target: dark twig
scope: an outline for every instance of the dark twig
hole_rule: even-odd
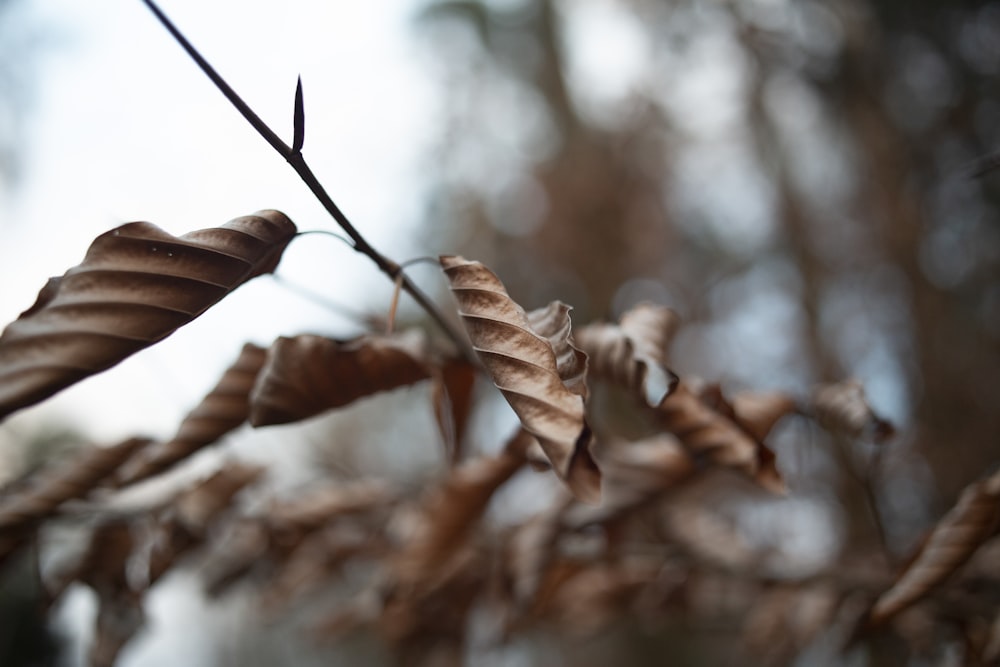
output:
[[[302,98],[300,85],[296,92],[295,133],[294,148],[287,145],[256,114],[201,55],[159,8],[153,0],[142,0],[160,22],[230,102],[262,137],[288,162],[332,217],[353,242],[355,250],[367,256],[394,282],[402,274],[401,286],[432,318],[462,351],[470,361],[475,362],[475,356],[465,338],[442,314],[424,293],[402,273],[401,267],[395,262],[376,251],[357,230],[328,194],[307,164],[301,152],[301,144],[304,137],[304,111],[300,115]]]

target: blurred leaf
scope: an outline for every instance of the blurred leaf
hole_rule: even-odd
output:
[[[678,317],[671,309],[644,303],[637,305],[622,316],[619,324],[599,323],[590,324],[580,328],[573,337],[590,358],[590,369],[595,377],[608,379],[624,387],[639,396],[651,407],[657,407],[677,384],[677,378],[667,367],[667,349],[678,324]]]
[[[430,377],[426,341],[421,332],[413,330],[393,335],[368,335],[349,341],[341,341],[314,335],[301,335],[293,338],[281,337],[270,348],[266,362],[251,396],[250,423],[256,427],[298,421],[347,404],[375,393],[409,385]]]
[[[894,436],[895,430],[891,423],[878,416],[869,404],[862,384],[856,380],[848,380],[842,382],[824,385],[817,388],[813,395],[810,406],[812,412],[820,424],[831,431],[855,438],[869,436],[876,442],[883,442]]]
[[[681,381],[676,388],[656,409],[655,413],[662,427],[675,435],[693,454],[705,456],[715,464],[740,470],[769,490],[776,492],[784,492],[784,484],[776,468],[773,453],[734,421],[732,409],[717,390],[710,389],[707,395],[695,391],[689,381]]]
[[[7,536],[48,516],[67,500],[83,497],[99,483],[131,457],[136,450],[148,444],[148,440],[141,438],[131,438],[113,446],[105,447],[91,446],[75,454],[67,460],[57,461],[39,472],[10,493],[0,497],[0,535]]]
[[[960,567],[997,528],[1000,523],[1000,469],[991,475],[968,486],[963,492],[954,508],[939,521],[912,561],[890,589],[880,595],[870,613],[870,622],[875,625],[883,623],[911,605],[941,583]]]
[[[473,391],[478,368],[462,359],[451,359],[444,362],[434,378],[432,393],[433,406],[436,420],[449,454],[449,460],[454,464],[461,460],[464,448],[463,441],[468,421],[473,405]]]
[[[249,395],[266,358],[266,349],[247,343],[236,360],[225,372],[217,384],[184,419],[172,439],[146,448],[116,474],[115,483],[120,486],[125,486],[159,473],[204,447],[215,443],[222,437],[245,422],[249,414]]]

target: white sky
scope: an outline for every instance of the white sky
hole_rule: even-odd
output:
[[[56,44],[46,50],[38,71],[38,93],[26,142],[25,180],[15,193],[0,193],[0,319],[5,325],[31,304],[46,279],[78,264],[93,237],[125,221],[148,220],[175,234],[216,225],[265,207],[283,209],[302,229],[333,228],[333,224],[294,173],[228,104],[139,0],[34,0],[30,5],[31,25]],[[408,251],[407,234],[423,212],[417,161],[432,133],[434,96],[425,57],[410,24],[418,2],[263,2],[259,0],[162,0],[162,8],[264,120],[289,143],[295,76],[303,76],[306,106],[306,158],[339,205],[381,251],[403,259]],[[248,340],[266,344],[277,335],[313,331],[351,333],[349,323],[266,279],[253,281],[174,336],[105,373],[69,389],[43,405],[15,415],[1,428],[17,427],[56,413],[84,419],[94,437],[112,439],[138,431],[166,436]],[[378,298],[388,298],[389,286],[364,259],[332,239],[312,235],[292,243],[279,274],[343,304],[378,308]]]

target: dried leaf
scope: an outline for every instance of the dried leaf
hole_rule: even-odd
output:
[[[262,606],[272,613],[278,612],[301,596],[317,590],[340,570],[347,561],[364,555],[373,560],[386,555],[389,551],[388,541],[372,531],[350,523],[334,523],[309,535],[295,549],[279,571],[275,580],[263,593]]]
[[[115,481],[120,486],[131,484],[161,472],[204,447],[214,443],[247,420],[250,408],[249,395],[259,372],[264,364],[267,350],[247,342],[243,348],[238,358],[225,372],[217,384],[193,411],[187,415],[171,440],[146,449],[121,470]]]
[[[425,362],[427,355],[425,337],[416,330],[393,335],[368,335],[346,342],[313,335],[302,335],[292,338],[280,337],[270,348],[266,362],[251,396],[250,422],[254,426],[281,424],[308,418],[330,409],[343,406],[365,396],[411,384],[430,377],[430,372]]]
[[[757,598],[746,616],[742,630],[742,643],[756,665],[789,665],[801,651],[812,643],[823,631],[828,630],[837,613],[841,594],[833,588],[823,585],[815,585],[811,587],[785,586],[763,591]]]
[[[227,525],[224,536],[212,545],[211,550],[206,559],[207,563],[203,575],[205,593],[210,597],[217,597],[224,593],[266,555],[270,542],[270,538],[264,520],[257,518],[242,518]]]
[[[877,599],[869,615],[870,623],[874,625],[883,623],[921,598],[956,571],[996,529],[1000,520],[1000,469],[988,477],[972,484],[965,489],[954,508],[937,524],[911,563],[901,574],[894,585]]]
[[[650,407],[657,407],[677,384],[678,379],[666,366],[666,350],[680,321],[672,310],[643,302],[621,316],[619,324],[597,323],[582,327],[575,335],[575,340],[590,358],[591,370],[595,377],[606,378],[641,396]]]
[[[868,403],[862,383],[855,380],[849,380],[838,383],[823,385],[815,390],[810,407],[819,424],[832,431],[856,438],[869,435],[876,443],[886,441],[894,435],[895,430],[891,423],[878,416]]]
[[[733,415],[732,408],[721,398],[721,394],[709,397],[708,402],[686,382],[682,380],[676,388],[656,409],[656,415],[664,428],[675,435],[693,453],[706,456],[714,463],[742,471],[766,488],[782,493],[785,487],[774,465],[774,454],[724,413]],[[713,409],[711,402],[716,403],[720,410]]]
[[[83,497],[102,480],[112,473],[138,449],[148,444],[148,440],[141,438],[133,438],[109,447],[90,447],[75,455],[68,461],[59,462],[53,469],[43,470],[36,479],[18,492],[0,498],[0,531],[6,532],[23,527],[45,518],[67,500]]]
[[[771,431],[775,424],[789,414],[795,412],[797,404],[794,398],[783,393],[777,392],[742,392],[735,395],[732,402],[734,417],[739,425],[758,440],[763,441]]]
[[[265,471],[264,467],[252,465],[231,463],[179,496],[173,504],[172,509],[174,520],[193,536],[203,536],[208,526],[220,512],[227,508],[235,495],[244,488],[260,479]]]
[[[482,264],[453,256],[442,256],[440,260],[459,306],[459,312],[477,354],[525,428],[536,437],[556,472],[580,499],[597,503],[600,493],[600,472],[589,452],[591,434],[584,415],[585,386],[580,375],[579,356],[572,352],[565,353],[569,345],[569,326],[559,329],[563,338],[554,345],[545,333],[556,335],[547,321],[546,332],[540,333],[533,329],[529,317],[521,307],[509,297],[501,281]],[[539,321],[554,320],[560,312],[568,323],[565,306],[557,305],[546,314],[535,314]]]
[[[535,603],[553,559],[559,539],[564,529],[564,515],[573,502],[567,493],[565,497],[554,502],[551,507],[517,526],[506,542],[505,564],[515,604],[522,609],[527,609]]]
[[[196,231],[177,238],[147,222],[127,223],[94,240],[82,263],[46,284],[35,303],[0,334],[0,418],[40,401],[86,377],[109,368],[130,355],[161,340],[208,309],[247,280],[273,270],[297,228],[284,214],[273,210],[235,219],[220,227]]]
[[[521,430],[508,444],[499,456],[472,459],[451,470],[439,486],[428,493],[421,506],[422,523],[405,549],[395,561],[394,571],[397,579],[413,586],[425,581],[431,576],[433,570],[452,555],[485,510],[494,493],[520,469],[524,462],[523,452],[531,436]]]
[[[439,372],[434,375],[432,398],[435,416],[440,431],[447,448],[449,461],[454,465],[461,460],[463,452],[463,440],[472,407],[473,390],[477,372],[473,365],[461,359],[452,359],[444,362]]]
[[[605,564],[598,564],[587,567],[569,567],[562,570],[563,576],[554,581],[551,589],[545,597],[547,603],[535,612],[559,620],[560,626],[577,636],[590,636],[614,621],[621,619],[628,611],[634,598],[655,580],[663,563],[654,560],[637,560]]]
[[[89,653],[89,664],[94,666],[111,667],[123,647],[143,625],[142,593],[132,588],[129,581],[129,564],[137,545],[132,524],[125,521],[109,521],[97,527],[91,536],[89,544],[75,568],[73,576],[91,587],[97,595],[99,602],[94,638]]]
[[[576,506],[569,509],[565,519],[565,524],[577,530],[590,524],[608,521],[657,498],[693,474],[696,470],[691,458],[674,437],[666,434],[659,434],[647,439],[635,442],[619,443],[606,448],[599,458],[603,474],[603,502],[599,507]]]
[[[320,488],[307,493],[300,494],[293,500],[274,504],[267,513],[266,517],[273,530],[308,532],[335,518],[346,515],[367,512],[373,509],[388,506],[396,501],[397,496],[388,484],[382,481],[369,479],[363,479],[349,484],[339,484]]]
[[[588,366],[587,354],[575,347],[572,341],[572,323],[569,315],[571,308],[562,302],[554,301],[545,307],[533,310],[526,314],[530,329],[538,335],[547,339],[555,355],[557,373],[568,390],[582,397],[586,403],[588,397],[588,388],[586,382]]]

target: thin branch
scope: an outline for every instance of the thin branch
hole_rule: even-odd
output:
[[[288,162],[328,212],[353,242],[355,250],[367,256],[394,282],[401,273],[401,268],[397,263],[376,251],[353,225],[328,194],[307,164],[300,150],[295,150],[283,142],[225,81],[164,14],[153,0],[143,0],[144,4],[149,8],[160,22],[230,102],[262,137]],[[450,323],[423,292],[403,274],[401,286],[431,317],[471,362],[475,362],[475,356],[464,335]],[[303,126],[294,128],[299,139],[304,136],[304,112],[302,112]],[[299,88],[297,106],[301,103],[301,88]]]

